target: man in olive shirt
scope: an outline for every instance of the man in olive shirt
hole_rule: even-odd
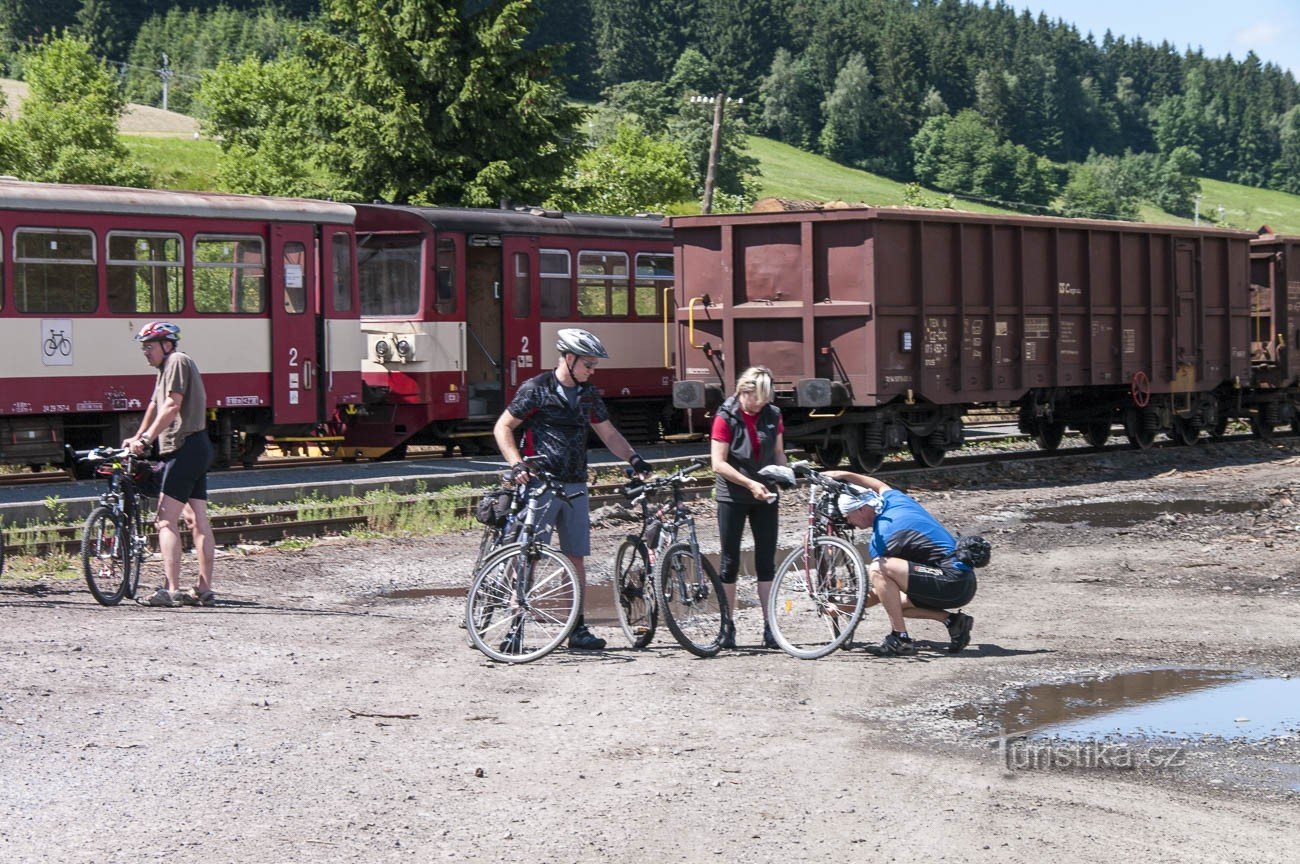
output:
[[[122,444],[141,456],[155,439],[165,464],[156,523],[166,583],[142,603],[153,606],[215,605],[212,583],[215,541],[207,511],[206,475],[213,454],[206,430],[206,397],[199,370],[191,358],[177,349],[180,328],[170,322],[149,322],[136,336],[147,361],[159,371],[155,389],[137,435]],[[182,546],[178,523],[183,516],[189,525],[199,566],[199,580],[197,586],[183,591],[180,586]]]

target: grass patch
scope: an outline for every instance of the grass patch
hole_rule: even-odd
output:
[[[219,144],[208,139],[176,138],[123,135],[122,139],[133,157],[142,163],[154,175],[154,188],[191,191],[212,191],[217,189],[216,171],[220,153]]]

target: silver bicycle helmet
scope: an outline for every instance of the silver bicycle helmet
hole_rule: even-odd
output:
[[[582,357],[593,357],[607,360],[609,356],[602,343],[595,335],[586,330],[575,328],[566,328],[558,331],[556,347],[557,352],[561,354],[572,354]]]

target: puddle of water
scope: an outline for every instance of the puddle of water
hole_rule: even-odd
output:
[[[1064,524],[1083,523],[1094,527],[1109,528],[1128,527],[1167,515],[1202,515],[1262,511],[1265,507],[1264,503],[1249,501],[1211,501],[1194,499],[1168,502],[1132,501],[1083,503],[1046,508],[1034,511],[1032,515],[1039,520]]]
[[[1228,739],[1256,740],[1300,730],[1300,679],[1250,678],[1218,671],[1165,669],[1136,672],[1099,679],[1034,685],[1019,691],[1001,704],[968,704],[954,713],[958,719],[991,721],[1000,725],[1006,735],[1073,740],[1112,738],[1178,738],[1212,736]]]

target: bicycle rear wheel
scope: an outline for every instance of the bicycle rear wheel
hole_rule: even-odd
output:
[[[614,583],[615,605],[620,625],[632,648],[643,649],[652,642],[657,626],[658,615],[653,575],[650,569],[648,552],[642,540],[629,537],[623,541],[616,554]]]
[[[767,612],[772,633],[778,644],[788,653],[800,659],[815,659],[827,655],[847,642],[862,616],[867,595],[867,577],[862,559],[852,545],[837,536],[816,537],[809,549],[797,548],[782,562],[776,574]]]
[[[124,596],[130,571],[130,535],[124,515],[115,512],[107,506],[100,505],[93,510],[84,524],[81,551],[84,574],[89,588],[96,601],[105,606],[117,605]]]
[[[681,542],[670,546],[664,554],[658,574],[658,603],[669,629],[682,647],[699,657],[714,657],[721,648],[724,625],[728,618],[727,604],[720,580],[713,565],[701,557],[703,572],[698,572],[695,563],[696,558],[689,543]]]
[[[473,645],[489,657],[500,662],[523,663],[539,659],[555,649],[573,630],[582,602],[581,585],[571,562],[563,555],[545,546],[534,547],[532,552],[519,543],[505,545],[488,557],[473,582],[467,598],[466,626]]]

